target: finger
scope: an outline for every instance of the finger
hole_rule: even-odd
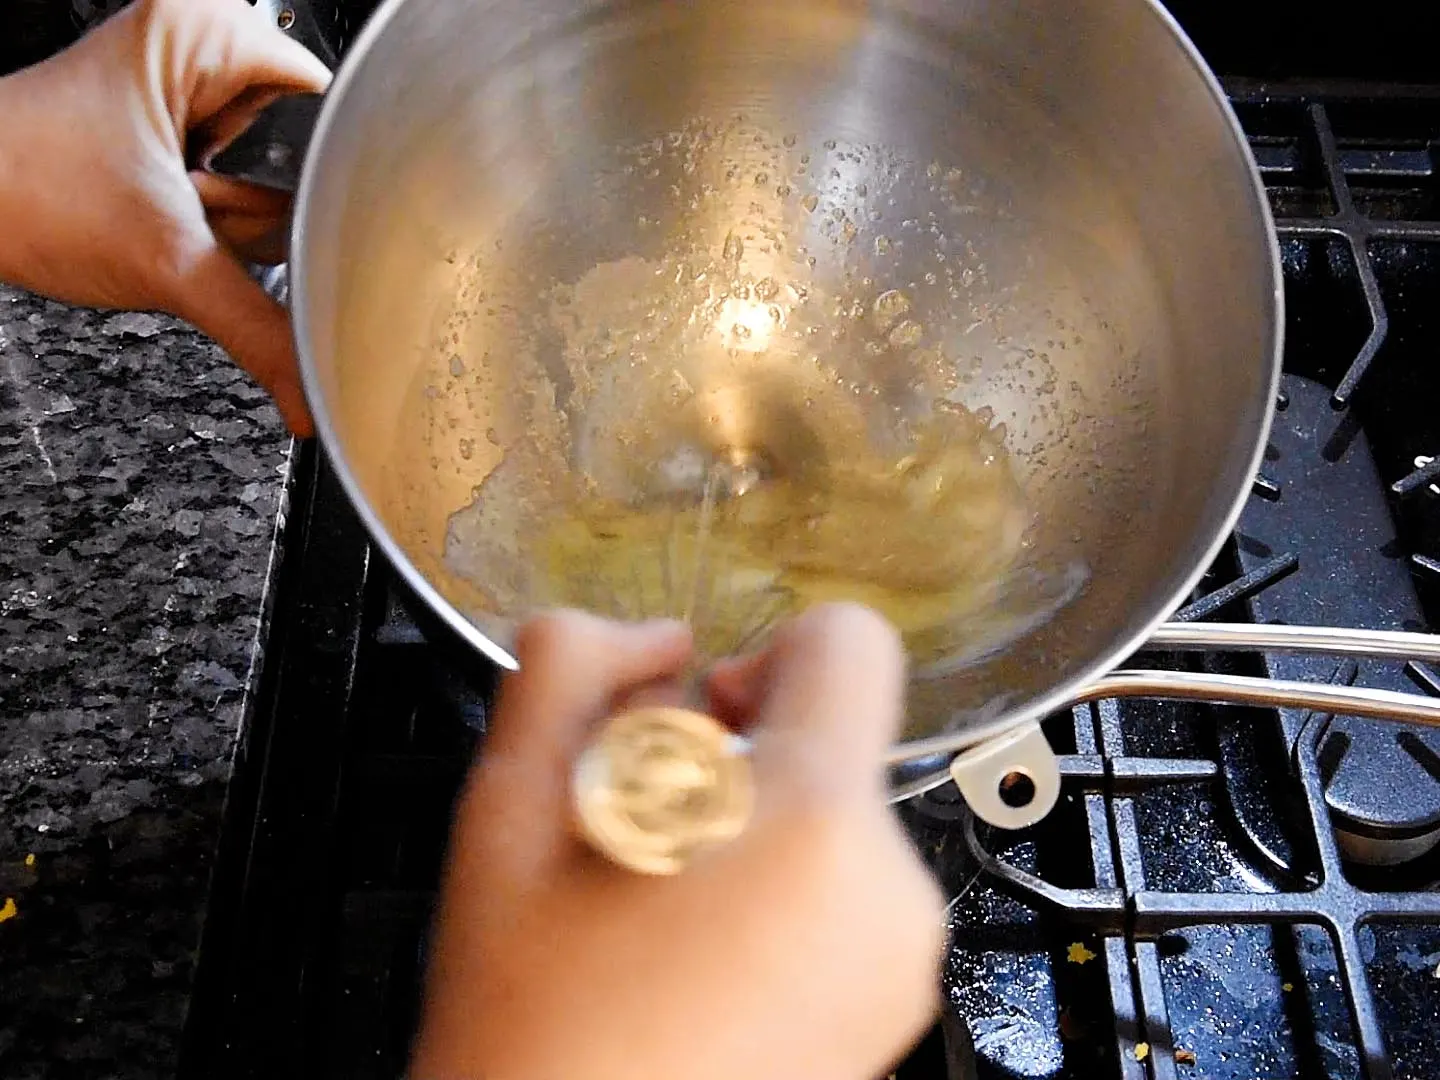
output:
[[[302,438],[313,434],[313,424],[303,394],[288,313],[255,282],[237,260],[211,240],[187,265],[176,287],[171,312],[188,321],[217,342],[246,371],[269,392],[291,432]]]
[[[208,214],[224,213],[243,214],[259,218],[282,219],[288,214],[293,199],[288,193],[266,189],[253,184],[239,182],[196,170],[187,174]]]
[[[271,218],[239,213],[220,212],[207,215],[207,222],[212,233],[228,251],[248,265],[273,266],[285,261],[288,244],[288,231],[284,223]]]
[[[775,634],[767,663],[768,672],[754,736],[754,763],[761,790],[802,792],[869,791],[884,782],[883,754],[899,732],[903,717],[905,674],[904,656],[897,631],[873,610],[853,604],[826,604],[810,609]]]

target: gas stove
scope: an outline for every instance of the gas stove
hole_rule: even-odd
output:
[[[951,784],[903,804],[898,811],[951,898],[942,1023],[896,1071],[897,1080],[958,1080],[963,1077],[1419,1080],[1440,1076],[1440,731],[1307,713],[1130,699],[1081,706],[1046,721],[1065,776],[1061,805],[1035,829],[1003,834],[973,820]],[[302,445],[293,464],[286,525],[266,628],[265,662],[236,763],[187,1037],[185,1077],[400,1077],[413,1027],[426,930],[456,789],[485,732],[496,674],[426,619],[367,539],[320,452]],[[1344,67],[1344,47],[1228,48],[1219,5],[1186,22],[1224,80],[1260,164],[1280,231],[1287,300],[1286,369],[1271,446],[1237,531],[1180,618],[1440,630],[1440,83],[1395,60],[1396,82],[1374,82],[1386,65]],[[1419,663],[1212,654],[1142,655],[1130,663],[1440,693],[1440,673]]]

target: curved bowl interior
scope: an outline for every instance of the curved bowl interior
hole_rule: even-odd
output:
[[[306,385],[329,451],[367,522],[411,582],[474,642],[504,660],[510,626],[535,594],[527,573],[560,470],[622,473],[635,453],[633,417],[705,415],[805,453],[845,425],[834,387],[864,398],[867,419],[946,399],[993,414],[1033,515],[1026,556],[1059,608],[960,665],[921,665],[912,691],[911,737],[980,733],[1043,712],[1125,656],[1184,595],[1225,536],[1259,459],[1278,373],[1279,287],[1272,230],[1252,162],[1215,84],[1159,9],[1144,0],[807,2],[596,3],[396,1],[383,8],[341,72],[311,149],[297,222],[293,290]],[[895,328],[873,323],[880,294],[900,288],[915,328],[902,347],[875,341]],[[497,497],[477,508],[475,491],[488,481]],[[722,294],[693,283],[728,274]],[[502,461],[532,462],[507,480]]]

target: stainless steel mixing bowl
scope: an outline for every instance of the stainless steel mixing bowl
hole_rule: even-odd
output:
[[[724,415],[696,441],[795,455],[845,452],[829,442],[834,387],[862,401],[864,417],[914,416],[942,398],[994,413],[1034,514],[1026,557],[1039,593],[1064,603],[984,659],[917,671],[909,732],[917,752],[972,744],[1055,710],[1133,651],[1189,592],[1231,528],[1261,457],[1279,375],[1282,295],[1275,237],[1255,165],[1217,83],[1163,8],[1149,0],[803,0],[659,2],[387,0],[355,44],[325,101],[306,161],[293,231],[291,299],[307,391],[324,445],[370,531],[416,592],[477,649],[508,665],[509,631],[525,606],[537,526],[563,470],[615,479],[634,458],[636,422],[685,426],[687,416]],[[904,293],[904,308],[877,323],[890,289]],[[490,477],[490,506],[466,511]],[[491,477],[503,461],[522,461],[511,479]]]

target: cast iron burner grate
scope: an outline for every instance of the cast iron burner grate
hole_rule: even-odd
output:
[[[1083,706],[1046,722],[1062,760],[1066,791],[1055,813],[1034,829],[1007,835],[978,830],[949,784],[903,807],[905,820],[951,893],[954,936],[945,977],[950,1060],[935,1035],[898,1069],[899,1080],[980,1077],[1416,1080],[1440,1076],[1440,831],[1440,739],[1430,730],[1304,714],[1131,699]],[[296,458],[263,672],[234,772],[182,1067],[184,1077],[400,1077],[413,1025],[426,926],[456,790],[484,727],[495,674],[412,614],[416,610],[369,544],[321,454],[305,445]],[[1341,93],[1234,82],[1228,86],[1261,163],[1280,227],[1287,286],[1287,372],[1272,450],[1235,538],[1181,618],[1249,619],[1423,630],[1440,613],[1440,418],[1440,183],[1435,176],[1440,92],[1374,89]],[[1144,657],[1157,665],[1438,690],[1436,673],[1417,664],[1217,655]]]
[[[952,916],[955,938],[946,983],[950,1008],[968,1023],[979,1075],[1172,1077],[1432,1077],[1440,1075],[1440,894],[1432,890],[1440,876],[1440,738],[1435,730],[1298,713],[1107,701],[1052,719],[1047,730],[1065,756],[1066,803],[1037,830],[1005,839],[1009,853],[990,851],[952,789],[940,789],[908,808],[907,817],[958,898]],[[1434,150],[1440,119],[1435,99],[1410,100],[1383,116],[1376,102],[1332,101],[1233,83],[1228,89],[1251,136],[1279,219],[1290,313],[1287,371],[1268,458],[1230,549],[1180,619],[1231,618],[1422,630],[1435,600],[1436,496],[1435,318],[1415,292],[1436,287],[1437,227]],[[1274,657],[1258,672],[1253,658],[1210,656],[1209,669],[1437,692],[1436,674],[1424,665]],[[1089,859],[1054,855],[1084,845]],[[1167,668],[1187,662],[1180,656],[1156,657]]]

